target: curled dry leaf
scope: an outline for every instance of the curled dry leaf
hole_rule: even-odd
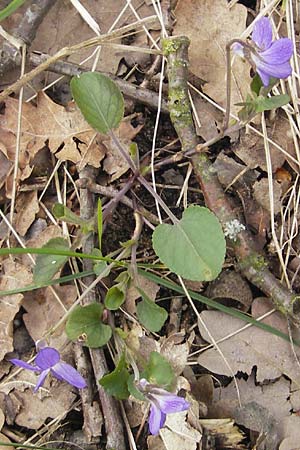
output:
[[[234,38],[239,38],[246,27],[247,9],[242,5],[236,4],[229,10],[227,0],[179,0],[175,12],[177,20],[174,29],[174,35],[186,35],[190,38],[191,42],[189,50],[190,70],[196,75],[204,81],[203,90],[206,94],[215,100],[224,107],[226,100],[226,90],[225,86],[226,72],[226,44]],[[232,67],[232,105],[245,100],[251,81],[249,64],[245,62],[240,58],[235,58]],[[237,107],[231,108],[236,111]]]
[[[237,272],[233,270],[224,270],[217,279],[210,283],[206,291],[207,296],[225,304],[228,306],[236,306],[244,311],[248,311],[251,305],[253,299],[252,292],[247,281]]]
[[[16,295],[2,296],[0,299],[1,304],[0,313],[0,361],[4,358],[5,354],[13,351],[13,321],[15,316],[20,309],[23,296],[22,294],[14,294]],[[31,271],[25,266],[10,259],[7,259],[2,262],[2,269],[4,274],[2,277],[0,284],[0,291],[16,289],[31,283],[32,277]]]

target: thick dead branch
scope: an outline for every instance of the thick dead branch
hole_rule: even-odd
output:
[[[168,60],[169,96],[169,107],[171,119],[181,142],[183,151],[187,152],[196,149],[198,142],[192,117],[187,85],[188,63],[188,53],[189,39],[184,36],[165,39],[163,43],[164,53]],[[268,269],[266,259],[257,251],[252,235],[247,231],[240,231],[235,239],[228,240],[229,246],[233,249],[242,273],[256,286],[271,298],[276,308],[285,314],[294,316],[293,306],[297,296],[284,287],[280,282]],[[205,153],[198,153],[193,155],[191,159],[194,171],[202,189],[206,204],[218,217],[225,231],[233,221],[240,224],[240,219],[237,215],[235,205],[225,194],[219,182],[217,174],[208,157]]]

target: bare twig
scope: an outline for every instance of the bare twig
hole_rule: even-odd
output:
[[[12,33],[14,37],[18,38],[21,42],[29,47],[32,43],[36,35],[37,30],[43,19],[49,10],[54,4],[56,0],[33,0],[26,10],[24,15],[19,25]],[[1,58],[0,59],[0,76],[2,76],[9,71],[20,65],[22,59],[20,49],[17,49],[14,45],[9,42],[5,42],[0,51]]]
[[[146,105],[153,109],[157,109],[158,101],[158,94],[155,92],[145,88],[144,86],[140,87],[109,73],[104,74],[108,76],[117,84],[125,96],[135,101]],[[56,61],[47,68],[47,70],[58,74],[72,77],[77,76],[84,72],[89,71],[90,69],[65,61]],[[29,60],[32,65],[38,66],[49,58],[49,55],[43,54],[31,53],[29,56]],[[162,112],[168,113],[167,101],[163,100],[162,103]]]
[[[165,39],[163,43],[164,53],[168,59],[169,97],[170,116],[179,138],[184,152],[194,150],[198,143],[191,112],[187,88],[188,56],[189,39],[184,36]],[[239,263],[242,273],[256,286],[271,298],[276,308],[285,314],[293,315],[294,320],[293,304],[298,297],[284,287],[270,271],[264,258],[257,250],[252,235],[247,231],[240,231],[236,240],[229,240]],[[191,159],[194,171],[202,189],[206,204],[217,216],[225,230],[235,219],[240,224],[240,220],[236,213],[235,205],[225,194],[220,184],[216,173],[207,155],[203,152],[194,155]]]
[[[116,400],[111,396],[97,383],[98,392],[104,417],[107,441],[107,449],[124,450],[126,449],[124,438],[124,434],[121,416]],[[104,353],[101,349],[90,349],[90,354],[94,373],[96,381],[103,377],[108,371]],[[94,215],[94,195],[87,189],[80,189],[81,217],[89,221]],[[86,166],[80,173],[80,177],[94,181],[96,176],[96,170],[90,166]],[[91,253],[94,247],[94,235],[91,233],[84,242],[83,247],[83,252]],[[96,301],[96,296],[94,291],[90,291],[82,303],[87,304]],[[90,270],[92,266],[92,260],[85,260],[83,270]],[[94,277],[92,276],[85,279],[85,283],[90,284],[94,281]]]
[[[6,89],[0,94],[0,101],[3,101],[7,96],[16,91],[29,82],[45,70],[52,64],[83,49],[90,48],[96,46],[120,36],[145,24],[146,23],[152,23],[156,22],[157,18],[156,16],[150,16],[138,21],[115,30],[103,35],[94,37],[75,45],[61,49],[54,55],[50,57],[45,61],[40,64],[40,65],[29,72]]]

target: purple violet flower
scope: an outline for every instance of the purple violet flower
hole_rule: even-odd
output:
[[[272,28],[270,20],[266,17],[263,17],[255,23],[252,34],[252,42],[254,43],[254,47],[250,49],[250,58],[254,64],[255,68],[261,79],[264,86],[267,87],[270,81],[270,77],[285,79],[292,74],[292,70],[290,63],[290,59],[293,53],[293,46],[292,41],[288,38],[282,38],[272,41]],[[234,44],[234,50],[236,53],[241,54],[242,46],[241,44]],[[248,46],[243,53],[247,57],[248,55]]]
[[[19,367],[33,371],[40,372],[40,375],[37,381],[34,391],[35,392],[43,385],[46,378],[49,372],[55,377],[59,380],[63,380],[76,387],[80,389],[86,387],[86,383],[83,377],[79,373],[79,372],[70,365],[64,362],[60,361],[60,356],[59,352],[55,349],[51,347],[44,347],[39,350],[35,358],[35,366],[18,359],[11,359],[10,362]]]
[[[164,426],[166,419],[167,414],[179,412],[187,410],[191,405],[183,398],[169,392],[163,389],[151,384],[145,379],[142,379],[138,382],[142,392],[149,401],[151,405],[149,419],[149,430],[152,435],[157,435],[160,429]]]

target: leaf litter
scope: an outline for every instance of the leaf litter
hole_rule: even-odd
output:
[[[299,370],[289,343],[253,326],[217,344],[237,377],[243,408],[239,411],[235,385],[231,380],[232,374],[215,349],[204,350],[197,360],[199,370],[230,378],[228,386],[210,383],[211,392],[199,410],[204,394],[195,400],[198,380],[191,382],[186,372],[191,346],[212,342],[205,330],[198,324],[200,336],[189,334],[194,320],[185,308],[177,313],[182,319],[180,332],[167,337],[148,336],[139,324],[122,324],[127,331],[127,344],[146,359],[156,350],[168,360],[192,404],[193,418],[184,412],[168,416],[166,424],[159,437],[149,437],[145,443],[149,449],[196,449],[207,432],[211,435],[226,430],[229,441],[239,447],[243,437],[232,419],[250,430],[267,434],[266,448],[292,449],[299,443]],[[121,158],[111,139],[94,133],[73,103],[63,102],[64,106],[57,103],[44,93],[39,93],[34,103],[23,104],[18,184],[35,182],[34,169],[41,164],[36,157],[46,149],[46,167],[52,169],[57,159],[73,174],[90,165],[100,170],[101,183],[122,184],[129,167]],[[198,77],[203,92],[220,105],[225,106],[225,45],[232,38],[240,36],[246,28],[247,10],[244,5],[236,4],[229,9],[226,1],[189,1],[178,0],[175,12],[177,20],[173,34],[186,34],[191,38],[190,56],[191,72]],[[36,382],[36,374],[23,370],[6,383],[3,377],[0,388],[1,423],[7,415],[6,423],[36,431],[51,418],[62,420],[73,407],[76,396],[72,388],[55,380],[47,381],[40,397],[32,395],[32,387]],[[22,325],[34,342],[63,317],[64,308],[70,308],[79,295],[74,285],[55,286],[57,299],[50,287],[27,293],[1,297],[0,320],[5,326],[0,326],[1,359],[10,357],[14,349],[13,340],[14,322],[21,312]],[[250,202],[255,205],[254,199],[266,212],[268,208],[267,179],[258,175],[267,171],[262,138],[240,132],[231,153],[219,153],[215,167],[225,188],[244,171],[254,175],[250,183]],[[70,4],[57,2],[39,28],[33,48],[51,54],[64,46],[94,36],[93,32]],[[42,219],[47,227],[41,232],[33,230],[42,213],[37,191],[17,193],[14,223],[16,231],[30,247],[40,247],[53,237],[63,236],[58,225],[50,225],[49,212]],[[1,197],[6,201],[11,197],[12,173],[16,152],[18,100],[10,97],[5,101],[5,110],[0,116],[0,181]],[[226,275],[230,272],[224,270],[221,274],[225,285],[219,282],[210,283],[211,297],[218,297],[227,305],[229,299],[242,303],[245,309],[251,308],[252,317],[259,317],[272,307],[265,299],[255,299],[251,306],[253,290],[234,272],[237,277],[230,281]],[[97,69],[124,75],[128,69],[138,65],[141,72],[146,71],[152,61],[149,55],[138,54],[103,45]],[[28,256],[2,260],[1,291],[31,284],[32,270],[28,265]],[[246,323],[216,311],[202,311],[200,314],[215,340],[238,331]],[[203,139],[212,139],[221,130],[222,114],[195,95],[194,102],[199,111],[200,126],[198,132]],[[123,5],[119,1],[97,2],[87,0],[82,2],[92,16],[100,25],[101,33],[106,32],[114,22]],[[130,152],[132,142],[139,133],[146,139],[148,111],[144,110],[142,123],[134,117],[122,122],[116,133],[124,147]],[[233,105],[245,97],[251,80],[249,66],[245,61],[233,58]],[[268,123],[269,136],[295,158],[288,122],[281,112]],[[296,168],[278,148],[271,146],[273,172],[287,167],[287,163]],[[139,401],[129,399],[128,408],[134,405],[130,423],[134,428],[142,423],[144,411]],[[133,284],[127,291],[126,312],[135,317],[135,302],[140,296]],[[64,196],[72,210],[78,212],[79,206],[73,188],[64,181]],[[278,313],[274,313],[263,321],[287,333],[286,320]],[[55,347],[63,347],[67,341],[62,327],[50,338],[49,343]],[[138,283],[153,301],[157,300],[158,286],[142,280]],[[142,18],[153,13],[153,2],[148,2],[140,7],[133,1],[133,5]],[[276,187],[275,215],[283,208],[279,183],[274,182]],[[147,34],[140,34],[133,39],[133,45],[150,46]],[[58,193],[51,185],[46,195],[46,200],[50,206]],[[89,52],[82,52],[72,56],[69,60],[78,63]],[[254,222],[260,226],[265,217],[264,213],[256,216]],[[255,420],[262,420],[262,428],[255,428]],[[127,10],[126,20],[132,20],[132,11]],[[130,80],[136,82],[140,75],[130,75]],[[34,82],[44,83],[44,75]],[[26,357],[30,357],[32,349],[27,349]],[[72,235],[76,231],[70,226],[68,230]],[[249,208],[249,203],[244,202],[244,210]],[[264,228],[264,236],[269,228],[268,223]],[[1,434],[1,442],[9,438]],[[70,356],[68,347],[64,355]],[[10,418],[11,407],[15,414]],[[57,176],[63,181],[62,173]],[[244,190],[241,198],[246,198]]]

